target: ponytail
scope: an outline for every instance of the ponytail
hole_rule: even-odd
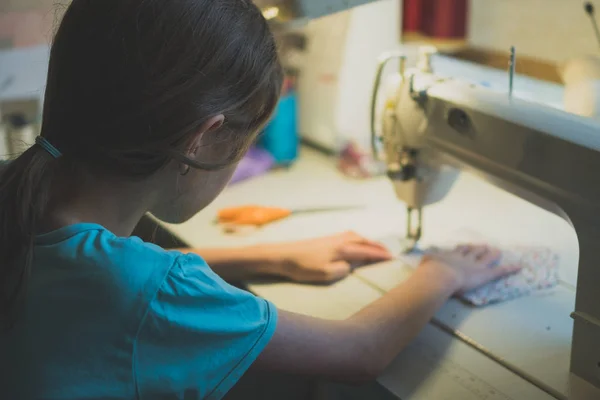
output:
[[[34,241],[38,223],[43,216],[49,203],[53,164],[57,162],[47,152],[43,151],[36,145],[27,150],[19,157],[11,162],[0,171],[0,329],[5,330],[11,328],[16,321],[17,312],[23,303],[32,266]]]

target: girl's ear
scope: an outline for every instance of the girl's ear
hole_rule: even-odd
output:
[[[193,159],[197,156],[198,150],[201,146],[204,135],[211,132],[217,130],[223,126],[225,118],[223,114],[219,114],[210,118],[208,121],[206,121],[194,136],[191,141],[190,144],[186,150],[186,156]]]

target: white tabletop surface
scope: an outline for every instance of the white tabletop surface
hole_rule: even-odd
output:
[[[478,237],[497,245],[526,244],[549,246],[560,255],[562,285],[548,292],[481,309],[474,309],[452,300],[436,316],[437,322],[498,358],[533,381],[539,382],[557,398],[566,398],[572,323],[569,314],[574,308],[574,289],[577,273],[578,248],[576,234],[565,221],[494,187],[469,174],[462,174],[447,198],[425,210],[423,243],[440,243],[456,237]],[[390,182],[384,177],[361,181],[344,178],[335,168],[333,160],[311,150],[304,149],[298,162],[290,170],[282,170],[229,187],[214,203],[191,220],[181,225],[167,225],[168,229],[193,247],[224,247],[307,238],[349,230],[392,244],[403,234],[405,223],[404,206],[396,199]],[[404,399],[546,399],[551,397],[457,338],[430,325],[410,349],[404,352],[379,380],[386,388]],[[259,295],[272,301],[280,308],[321,318],[340,319],[346,318],[382,295],[410,275],[410,269],[398,261],[358,269],[351,277],[330,286],[315,286],[286,283],[251,283],[249,288]],[[295,208],[346,205],[363,205],[363,209],[322,214],[298,215],[242,236],[228,235],[213,223],[218,208],[245,204],[260,204]]]

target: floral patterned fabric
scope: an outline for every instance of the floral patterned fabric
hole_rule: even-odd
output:
[[[548,248],[540,247],[527,247],[523,246],[504,250],[499,265],[522,265],[522,271],[498,280],[472,291],[463,294],[460,298],[475,306],[483,306],[512,299],[526,295],[538,290],[551,288],[559,284],[559,257]]]
[[[478,307],[509,300],[528,295],[538,291],[555,287],[559,282],[559,256],[548,247],[538,246],[501,246],[495,245],[493,240],[483,238],[480,234],[466,230],[462,230],[450,234],[448,240],[443,240],[444,243],[435,243],[435,247],[453,248],[460,243],[490,243],[490,246],[502,249],[502,255],[498,265],[522,265],[522,270],[515,274],[503,278],[461,295],[460,298],[467,303]],[[383,240],[393,253],[398,254],[398,258],[413,268],[418,265],[425,250],[418,250],[408,254],[402,254],[398,247],[396,240]],[[428,249],[427,244],[423,248]]]

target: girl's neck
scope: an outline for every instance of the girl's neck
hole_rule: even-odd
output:
[[[80,223],[94,223],[99,224],[118,236],[129,237],[143,215],[151,209],[157,198],[157,194],[148,181],[133,182],[129,181],[125,182],[114,179],[96,179],[88,179],[75,190],[70,190],[70,196],[55,196],[56,201],[53,201],[41,225],[41,233],[49,232],[63,227]]]

